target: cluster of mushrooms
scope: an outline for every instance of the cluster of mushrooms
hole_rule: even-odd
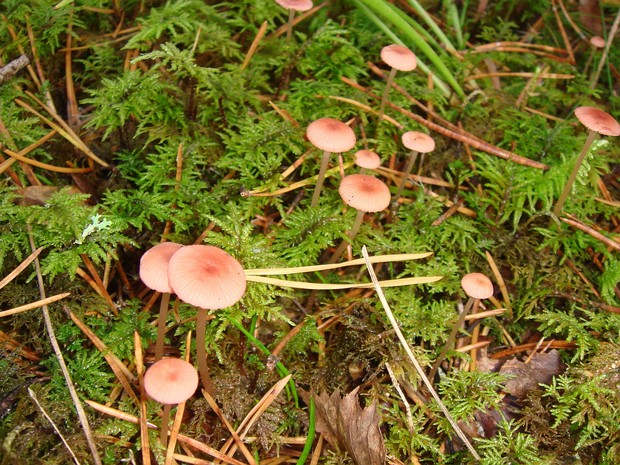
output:
[[[232,306],[242,298],[246,289],[246,276],[240,263],[225,251],[210,245],[183,245],[170,242],[162,242],[147,251],[142,257],[140,265],[140,277],[146,286],[162,294],[155,352],[155,363],[145,372],[144,389],[149,396],[166,405],[182,403],[193,395],[199,384],[198,372],[206,393],[213,394],[213,388],[207,367],[205,336],[207,312]],[[366,171],[380,167],[381,157],[372,150],[363,149],[354,153],[355,162],[360,168],[360,173],[343,175],[338,190],[344,203],[358,211],[347,241],[343,241],[330,258],[329,263],[336,263],[349,244],[354,240],[366,213],[380,212],[390,206],[391,194],[387,184]],[[166,315],[171,293],[177,294],[178,299],[197,307],[196,342],[197,371],[192,364],[180,359],[163,357]],[[314,121],[307,126],[306,135],[311,144],[323,151],[317,182],[310,205],[314,207],[318,205],[331,153],[341,154],[353,149],[357,141],[354,131],[346,124],[333,118],[325,117]],[[563,191],[555,205],[554,214],[558,216],[570,192],[580,166],[597,134],[612,136],[620,136],[620,126],[616,120],[602,110],[592,107],[580,107],[574,112],[580,122],[589,129],[589,135]],[[459,328],[470,310],[476,311],[480,299],[487,299],[493,295],[493,285],[489,278],[479,273],[470,273],[463,278],[462,286],[469,299],[431,371],[432,377],[454,342]],[[395,44],[383,47],[380,58],[391,68],[379,110],[379,123],[383,117],[386,101],[397,71],[410,71],[416,68],[416,58],[413,52],[404,46]],[[401,197],[419,154],[431,153],[435,148],[435,141],[427,134],[416,131],[407,131],[401,135],[402,145],[410,152],[396,195],[396,201]],[[275,0],[290,11],[287,36],[289,41],[296,11],[304,12],[312,8],[311,0]]]

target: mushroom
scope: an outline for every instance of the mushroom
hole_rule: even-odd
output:
[[[381,163],[381,160],[379,156],[376,152],[369,150],[363,149],[358,151],[354,154],[355,160],[355,164],[360,167],[360,174],[364,174],[367,169],[373,170],[379,167]]]
[[[168,427],[171,405],[182,403],[189,399],[194,393],[198,386],[198,374],[195,368],[190,363],[178,358],[163,358],[155,363],[146,370],[144,377],[144,390],[150,397],[164,405],[164,409],[162,417],[161,433],[160,437],[162,444],[166,445]]]
[[[196,340],[198,369],[205,389],[213,396],[214,392],[209,374],[207,362],[205,335],[206,331],[207,309],[214,310],[225,308],[233,305],[241,299],[245,292],[246,282],[244,271],[240,263],[230,255],[218,247],[203,245],[190,245],[182,248],[172,256],[169,263],[168,274],[171,287],[180,299],[197,307]]]
[[[349,234],[349,241],[343,241],[334,253],[328,263],[335,263],[346,249],[348,243],[352,243],[361,225],[365,213],[378,212],[388,207],[391,199],[388,186],[382,181],[372,176],[364,174],[354,174],[343,177],[339,188],[339,192],[344,202],[357,210],[357,215]]]
[[[394,80],[397,71],[413,71],[417,66],[417,60],[415,55],[411,50],[404,46],[397,44],[394,44],[383,47],[380,53],[381,58],[385,63],[391,67],[390,71],[380,105],[379,114],[379,123],[383,116],[386,102],[389,92]]]
[[[435,149],[435,143],[433,138],[424,133],[416,131],[408,131],[403,134],[401,138],[403,145],[410,150],[410,156],[395,198],[396,203],[398,201],[406,184],[408,177],[412,170],[418,153],[428,153]]]
[[[492,282],[487,276],[481,273],[475,272],[464,275],[461,281],[461,286],[468,297],[468,301],[460,314],[456,323],[453,327],[447,341],[438,357],[435,361],[429,375],[429,379],[433,379],[440,365],[448,351],[453,347],[457,333],[463,324],[468,313],[473,309],[474,314],[477,310],[478,306],[481,299],[487,299],[493,295],[494,289]]]
[[[286,9],[289,10],[289,16],[287,26],[287,30],[286,41],[289,42],[291,37],[295,13],[298,11],[300,12],[304,12],[311,9],[313,6],[312,0],[276,0],[277,4]]]
[[[315,120],[307,127],[306,134],[309,141],[316,147],[324,151],[315,189],[311,203],[312,207],[317,206],[329,161],[329,157],[331,153],[341,153],[350,150],[355,146],[356,140],[355,134],[349,126],[342,122],[335,119],[326,117]]]
[[[553,211],[555,216],[559,216],[565,202],[568,197],[583,161],[591,145],[598,134],[609,136],[620,136],[620,124],[609,114],[597,108],[589,106],[580,106],[575,111],[575,115],[580,122],[589,130],[587,138],[563,190],[560,195]]]
[[[144,284],[148,287],[162,294],[160,304],[160,308],[158,320],[158,327],[155,351],[155,361],[161,360],[163,354],[166,326],[166,319],[169,305],[170,295],[173,291],[170,285],[168,277],[168,266],[171,256],[183,246],[172,242],[163,242],[146,251],[142,256],[140,260],[139,275]]]

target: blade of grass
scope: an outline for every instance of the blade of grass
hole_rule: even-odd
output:
[[[448,83],[460,98],[465,98],[465,93],[443,61],[427,42],[422,38],[408,22],[404,20],[398,12],[395,6],[383,0],[355,0],[362,2],[370,9],[380,16],[385,18],[417,47],[433,64],[437,70],[437,74]]]

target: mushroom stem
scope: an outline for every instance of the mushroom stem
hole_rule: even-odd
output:
[[[597,135],[596,131],[590,130],[581,152],[568,179],[562,192],[561,193],[555,206],[553,212],[555,216],[559,216],[571,190],[578,173],[580,167]]]
[[[158,320],[158,327],[156,344],[155,349],[155,362],[159,361],[163,357],[165,336],[166,328],[166,321],[168,310],[169,303],[170,299],[170,293],[166,292],[161,294],[160,308]]]
[[[397,69],[392,67],[389,74],[387,79],[386,86],[383,93],[378,116],[378,123],[379,125],[384,114],[385,107],[387,99],[389,92],[394,80],[397,70]]]
[[[295,10],[293,9],[289,9],[289,16],[287,26],[286,42],[289,43],[292,35],[293,26],[295,14]]]
[[[447,353],[454,345],[457,333],[463,325],[465,318],[472,308],[473,307],[477,308],[480,301],[481,300],[470,297],[467,302],[457,321],[452,329],[448,339],[434,363],[428,377],[432,383],[441,363],[444,359]]]
[[[324,151],[322,158],[320,169],[318,176],[316,185],[312,199],[311,203],[311,207],[314,207],[318,205],[318,203],[322,187],[329,162],[329,159],[331,152],[327,151]]]
[[[345,250],[347,246],[353,242],[353,240],[358,232],[364,217],[364,212],[359,210],[358,209],[356,218],[353,225],[352,229],[348,232],[349,240],[343,240],[332,256],[328,262],[328,264],[335,263],[340,257]]]
[[[394,201],[397,202],[401,195],[407,182],[408,177],[411,173],[419,152],[412,150],[405,170],[400,184],[397,191],[395,198],[394,196]]]
[[[207,362],[206,345],[206,341],[205,337],[206,333],[207,309],[201,308],[197,308],[196,333],[196,357],[198,365],[198,369],[204,389],[213,397],[215,393],[214,387],[210,376]]]
[[[160,431],[160,441],[163,447],[167,447],[168,433],[169,423],[170,419],[170,415],[172,404],[164,404],[162,414],[162,421]]]

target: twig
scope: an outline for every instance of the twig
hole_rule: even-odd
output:
[[[411,350],[407,341],[402,333],[386,299],[370,261],[366,246],[363,246],[362,253],[367,264],[367,269],[370,277],[375,287],[375,289],[388,318],[404,349],[424,383],[458,436],[462,441],[476,460],[480,460],[480,457],[470,442],[444,405],[439,396],[426,376],[422,368]]]
[[[582,223],[572,219],[561,217],[560,219],[564,222],[588,234],[598,240],[602,242],[607,246],[619,251],[620,251],[620,243],[617,242],[607,237],[601,233],[590,227]]]
[[[436,132],[445,136],[451,138],[485,152],[516,163],[535,168],[542,169],[548,169],[547,165],[518,155],[514,153],[500,148],[476,138],[471,137],[455,130],[448,129],[400,107],[388,101],[386,104],[393,109]],[[371,98],[378,100],[381,98],[348,78],[342,77],[343,81],[362,91]]]
[[[10,273],[4,278],[0,282],[0,290],[9,283],[25,269],[40,253],[43,249],[43,247],[40,247],[33,252],[19,265]]]
[[[46,305],[57,301],[67,297],[71,293],[64,293],[43,299],[7,310],[0,312],[0,318],[20,313]]]
[[[29,65],[30,61],[26,55],[21,55],[1,68],[0,69],[0,84],[1,84],[13,77],[15,74],[25,67]]]
[[[74,386],[68,369],[66,365],[59,345],[57,341],[47,305],[42,305],[42,311],[45,324],[52,347],[57,358],[75,408],[94,461],[95,465],[102,465],[102,463],[97,450],[95,441],[85,412]],[[42,299],[46,298],[43,279],[39,262],[35,256],[34,262],[39,290]],[[35,245],[30,226],[27,225],[29,241],[33,253],[37,249]]]

